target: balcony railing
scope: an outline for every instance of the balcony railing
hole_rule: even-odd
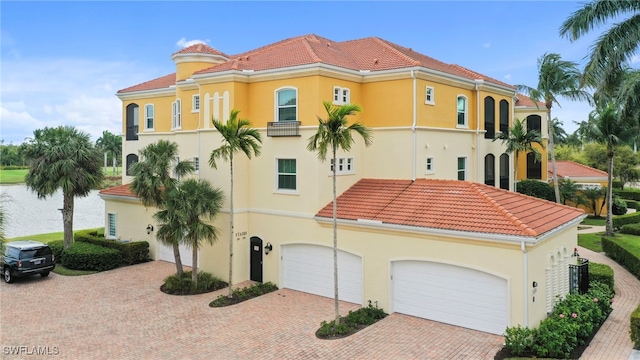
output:
[[[127,126],[126,136],[126,140],[138,140],[138,125],[135,125],[131,126]]]
[[[267,136],[274,137],[283,137],[300,136],[299,131],[300,121],[281,121],[277,122],[267,122]]]

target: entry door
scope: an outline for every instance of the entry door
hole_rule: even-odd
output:
[[[263,241],[258,237],[250,237],[250,280],[258,282],[263,282],[263,270],[262,245]]]

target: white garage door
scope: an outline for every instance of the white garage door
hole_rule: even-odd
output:
[[[508,316],[509,308],[508,303],[507,280],[479,271],[457,266],[439,263],[422,261],[398,261],[392,263],[392,275],[393,311],[396,312],[496,334],[503,334],[508,324]]]
[[[158,243],[159,249],[159,259],[168,262],[175,263],[175,258],[173,252],[173,248],[170,246],[168,246]],[[179,250],[180,248],[180,253],[181,261],[184,266],[192,266],[192,251],[185,245],[180,245]],[[198,259],[199,263],[200,261],[199,257]]]
[[[329,247],[310,245],[294,244],[296,245],[283,245],[282,250],[282,261],[281,265],[283,281],[282,287],[310,293],[330,298],[334,298],[333,255],[333,249]],[[361,257],[339,250],[338,255],[339,299],[345,301],[359,304],[363,303],[363,288],[362,261]]]

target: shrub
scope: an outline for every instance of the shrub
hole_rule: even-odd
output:
[[[130,265],[145,262],[149,260],[149,243],[146,241],[140,241],[123,243],[118,241],[105,239],[104,234],[100,234],[97,230],[92,230],[90,229],[77,231],[74,235],[74,240],[76,241],[88,243],[118,250],[121,254],[123,264]]]
[[[345,317],[337,325],[334,320],[328,322],[322,320],[320,328],[316,331],[316,336],[324,339],[344,337],[354,333],[365,327],[374,323],[382,319],[388,315],[382,310],[373,305],[371,300],[369,300],[368,305],[355,311],[349,311],[349,314]]]
[[[64,240],[56,240],[48,242],[48,245],[55,257],[56,261],[57,262],[62,263],[62,255],[64,248]]]
[[[622,198],[625,199],[629,199],[633,200],[640,201],[640,189],[629,188],[629,189],[620,190],[616,189],[613,189],[613,192],[618,195]]]
[[[606,237],[602,237],[601,241],[603,250],[609,257],[627,269],[633,274],[640,279],[640,259],[637,257],[630,251],[626,249],[619,244],[613,239]]]
[[[603,316],[599,322],[601,324],[612,311],[612,303],[614,295],[614,290],[604,283],[596,281],[590,281],[589,286],[590,287],[587,293],[590,299],[599,306],[602,312]]]
[[[569,321],[570,315],[568,319],[564,313],[562,318],[559,313],[558,315],[553,315],[542,322],[536,332],[536,338],[532,346],[532,350],[536,356],[540,357],[559,358],[563,359],[568,358],[570,354],[577,345],[578,341],[577,334],[579,326],[576,322]]]
[[[612,214],[615,215],[623,215],[627,213],[627,205],[625,201],[623,200],[618,196],[614,195],[613,199],[612,210]]]
[[[369,301],[368,307],[364,307],[355,311],[349,311],[349,312],[345,319],[345,322],[354,326],[363,325],[370,325],[386,317],[388,315],[381,309],[373,306],[371,301]]]
[[[625,199],[624,201],[626,202],[627,208],[633,209],[640,210],[640,201]]]
[[[165,278],[164,283],[161,287],[161,291],[169,294],[180,295],[192,295],[210,292],[221,289],[227,286],[228,284],[210,274],[202,271],[197,273],[197,288],[192,281],[192,271],[184,272],[182,277],[175,274]]]
[[[622,227],[619,231],[620,233],[634,235],[640,236],[640,223],[636,223],[638,224],[629,224],[622,226]]]
[[[633,311],[630,317],[630,333],[631,339],[634,344],[634,349],[640,349],[640,304],[634,312]]]
[[[640,223],[640,212],[635,212],[637,213],[632,213],[624,215],[617,216],[612,219],[613,223],[613,227],[616,229],[620,229],[623,226],[629,224]]]
[[[589,287],[592,289],[593,283],[597,282],[602,283],[607,285],[613,294],[614,288],[614,273],[613,269],[609,266],[605,264],[601,264],[597,263],[589,262],[588,268],[589,276]]]
[[[510,351],[511,355],[516,356],[520,356],[531,350],[532,344],[533,346],[533,341],[535,330],[531,329],[527,327],[523,327],[519,326],[507,328],[504,335],[505,341],[505,347]]]
[[[10,165],[5,165],[7,166],[0,166],[0,169],[3,170],[16,170],[25,169],[29,169],[29,166]]]
[[[545,182],[534,180],[523,180],[517,183],[517,192],[527,195],[555,202],[555,195],[554,190],[552,186]]]
[[[70,247],[64,250],[61,257],[61,261],[64,266],[73,270],[84,270],[103,271],[112,269],[118,266],[122,262],[122,257],[119,251],[87,243],[79,242],[74,242]]]
[[[219,296],[208,305],[211,307],[222,307],[231,305],[239,303],[259,296],[265,294],[278,290],[278,287],[274,284],[270,282],[261,283],[251,286],[233,290],[231,298],[224,294]]]

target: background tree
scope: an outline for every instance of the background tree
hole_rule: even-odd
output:
[[[198,258],[198,252],[202,245],[202,241],[212,244],[217,240],[218,229],[205,221],[213,221],[220,211],[223,203],[223,194],[221,190],[212,186],[207,180],[189,179],[181,182],[167,193],[166,207],[153,215],[158,222],[158,231],[169,237],[175,238],[182,236],[186,245],[192,250],[192,285],[197,288]]]
[[[597,206],[598,201],[602,199],[606,196],[607,192],[607,187],[601,187],[599,188],[591,188],[583,189],[582,193],[589,203],[596,217],[600,217],[606,201],[601,202],[601,206]]]
[[[5,235],[6,223],[6,216],[3,204],[1,202],[0,204],[0,254],[4,256],[4,243],[6,239]]]
[[[120,157],[122,153],[122,137],[114,134],[107,130],[103,131],[103,132],[101,137],[97,139],[96,144],[97,147],[102,150],[105,154],[109,154],[111,157],[113,169],[113,175],[116,175],[116,166]]]
[[[370,129],[358,122],[348,125],[347,117],[362,111],[361,107],[355,104],[348,104],[340,106],[334,106],[329,102],[325,101],[323,104],[327,114],[327,120],[317,116],[319,124],[317,132],[309,138],[307,148],[310,151],[317,152],[318,158],[323,162],[326,160],[327,152],[331,150],[332,162],[333,204],[333,245],[334,267],[334,291],[335,323],[339,324],[340,320],[339,307],[338,278],[338,267],[337,226],[337,190],[336,186],[337,152],[339,149],[346,152],[350,151],[352,145],[355,141],[352,134],[354,132],[363,138],[366,147],[372,145],[372,137]]]
[[[640,181],[640,168],[637,167],[640,165],[640,154],[634,151],[627,145],[623,145],[621,146],[617,146],[615,150],[614,161],[614,167],[613,171],[614,177],[620,181],[622,188],[628,183]]]
[[[506,144],[506,153],[514,153],[516,165],[514,175],[515,179],[514,187],[514,191],[517,191],[517,173],[519,154],[529,152],[533,153],[537,162],[541,161],[541,153],[532,144],[537,144],[544,148],[540,134],[536,131],[527,131],[526,126],[524,122],[516,118],[513,122],[512,126],[507,133],[498,132],[492,141],[501,140],[503,144]]]
[[[131,166],[131,174],[135,177],[130,185],[130,189],[140,200],[145,207],[156,207],[160,211],[166,209],[166,194],[177,186],[179,178],[194,171],[194,166],[191,160],[180,161],[178,155],[178,145],[174,142],[161,140],[148,145],[139,151],[141,160]],[[165,245],[172,246],[177,273],[180,277],[184,274],[179,250],[179,246],[184,234],[180,232],[172,232],[169,226],[165,230],[156,232],[156,239]],[[170,223],[178,219],[165,219],[166,223]]]
[[[517,90],[529,96],[537,106],[539,101],[544,102],[547,110],[548,137],[548,148],[552,163],[552,169],[554,188],[556,198],[556,202],[560,202],[559,184],[557,177],[557,170],[554,149],[554,126],[551,119],[551,110],[554,103],[561,107],[557,98],[561,96],[571,100],[586,101],[591,102],[591,97],[589,93],[580,89],[581,75],[577,63],[569,61],[562,60],[559,54],[553,53],[546,53],[538,59],[538,82],[537,87],[533,88],[525,85],[516,85]]]
[[[54,128],[45,127],[34,131],[34,137],[29,140],[29,145],[25,151],[30,161],[30,167],[25,179],[26,186],[37,194],[38,198],[46,198],[61,189],[63,194],[63,204],[62,211],[64,234],[64,247],[68,248],[73,242],[73,223],[74,201],[75,197],[84,197],[89,195],[90,191],[99,187],[104,178],[102,167],[102,156],[90,140],[89,134],[80,131],[70,126],[62,126]]]
[[[224,123],[213,118],[212,121],[214,126],[221,135],[223,145],[212,151],[209,161],[209,165],[216,170],[217,166],[216,160],[221,159],[230,163],[230,218],[229,241],[229,291],[228,296],[232,298],[233,252],[234,220],[234,202],[233,204],[234,178],[234,154],[240,152],[244,153],[250,160],[253,155],[260,156],[262,138],[258,130],[252,128],[250,120],[238,118],[239,110],[233,109],[230,114],[229,119]]]
[[[569,179],[564,179],[560,181],[559,187],[561,196],[562,204],[567,205],[567,202],[571,202],[577,207],[580,205],[589,205],[589,203],[581,193],[581,187],[575,182]]]
[[[563,127],[563,122],[561,121],[556,117],[557,118],[553,118],[551,122],[554,140],[555,144],[565,144],[567,141],[568,134],[566,132]]]

